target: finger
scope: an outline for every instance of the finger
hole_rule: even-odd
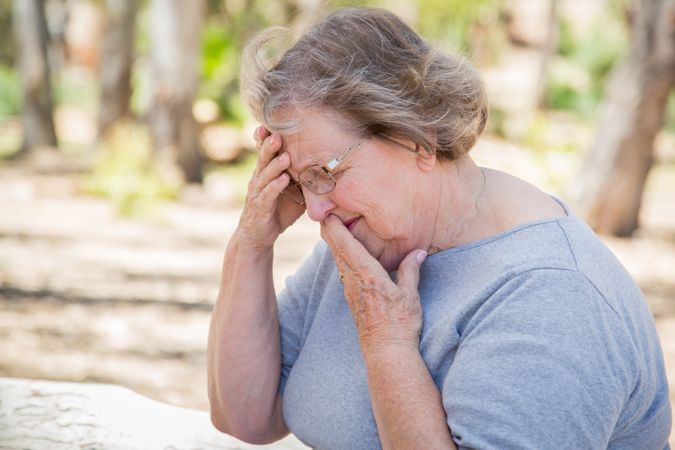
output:
[[[343,267],[347,268],[351,271],[356,271],[367,270],[376,273],[386,273],[380,263],[370,255],[364,246],[357,240],[354,237],[344,225],[339,218],[331,214],[325,219],[321,228],[321,236],[328,244],[337,260],[341,260],[344,264]]]
[[[284,172],[269,182],[260,192],[257,198],[257,206],[266,211],[273,211],[274,209],[275,203],[285,188],[289,185],[290,179],[289,175]]]
[[[427,255],[427,252],[423,250],[413,250],[403,259],[399,265],[396,277],[398,286],[411,294],[418,294],[419,277],[420,267]]]
[[[281,147],[281,137],[275,134],[271,134],[265,138],[259,150],[258,160],[254,174],[258,176],[270,162],[274,158]]]
[[[350,279],[349,275],[354,271],[346,262],[342,254],[342,250],[339,245],[333,237],[333,233],[328,232],[326,221],[324,220],[321,227],[321,236],[328,245],[335,259],[336,265],[342,281],[342,275],[348,279]]]
[[[272,159],[267,166],[263,168],[260,172],[254,179],[258,190],[262,190],[265,186],[280,175],[280,174],[288,169],[290,165],[290,158],[288,153],[284,152]]]
[[[256,148],[259,150],[261,145],[265,138],[271,134],[269,130],[264,127],[265,126],[259,125],[254,132],[254,139],[256,144]]]
[[[261,146],[259,155],[264,162],[269,162],[276,153],[278,151],[281,149],[281,136],[277,134],[269,134],[264,140]]]

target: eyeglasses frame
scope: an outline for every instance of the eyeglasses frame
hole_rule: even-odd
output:
[[[291,179],[291,182],[298,191],[304,196],[302,188],[305,187],[311,192],[317,195],[325,195],[333,191],[337,185],[337,181],[332,173],[350,154],[360,148],[364,143],[371,138],[368,137],[349,147],[341,156],[333,158],[328,162],[324,164],[314,164],[307,167],[298,174],[298,180],[301,180],[302,174],[308,170],[318,166],[322,170],[329,176],[333,183],[332,188],[327,191],[321,193],[317,193],[309,187],[303,185],[301,181],[296,181]],[[299,202],[293,199],[290,199],[300,205],[305,205],[305,200]]]

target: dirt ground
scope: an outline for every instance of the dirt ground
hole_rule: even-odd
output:
[[[149,397],[180,406],[206,410],[205,348],[210,311],[217,291],[220,263],[225,245],[238,220],[239,206],[216,200],[198,188],[189,189],[182,201],[167,205],[154,221],[119,218],[111,202],[78,194],[78,168],[48,156],[47,160],[0,167],[0,376],[72,381],[112,383],[127,386]],[[675,187],[664,182],[646,193],[642,219],[643,229],[633,240],[604,239],[641,286],[654,314],[662,342],[671,383],[675,380]],[[275,283],[281,287],[285,276],[293,272],[319,238],[318,228],[305,217],[282,237],[275,251]],[[491,153],[489,145],[478,153],[489,161]]]
[[[200,189],[189,189],[182,201],[166,205],[154,220],[127,219],[119,216],[111,202],[78,194],[79,168],[47,153],[28,164],[0,166],[0,372],[0,376],[72,381],[112,383],[126,386],[152,398],[180,406],[207,410],[205,363],[205,349],[211,308],[217,292],[221,260],[227,241],[238,220],[238,206],[209,199]],[[318,231],[311,222],[304,218],[282,238],[276,251],[275,282],[280,287],[284,278],[294,270],[319,238]]]

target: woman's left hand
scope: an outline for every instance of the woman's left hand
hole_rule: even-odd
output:
[[[375,351],[393,346],[412,345],[418,349],[423,320],[422,310],[418,288],[420,266],[426,256],[426,252],[422,250],[413,250],[400,263],[395,283],[390,279],[389,275],[378,261],[370,255],[363,245],[355,239],[339,218],[330,215],[322,222],[321,235],[331,249],[344,284],[344,294],[354,319],[358,333],[362,352]]]

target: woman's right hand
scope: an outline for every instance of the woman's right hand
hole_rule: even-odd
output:
[[[282,146],[281,136],[277,134],[271,134],[264,126],[259,126],[255,132],[255,139],[258,152],[258,161],[248,186],[247,196],[239,224],[238,231],[248,245],[255,249],[270,249],[280,234],[300,217],[305,210],[304,204],[297,204],[290,196],[281,194],[290,185],[290,175],[286,172],[290,165],[290,157],[286,152],[278,153]]]

